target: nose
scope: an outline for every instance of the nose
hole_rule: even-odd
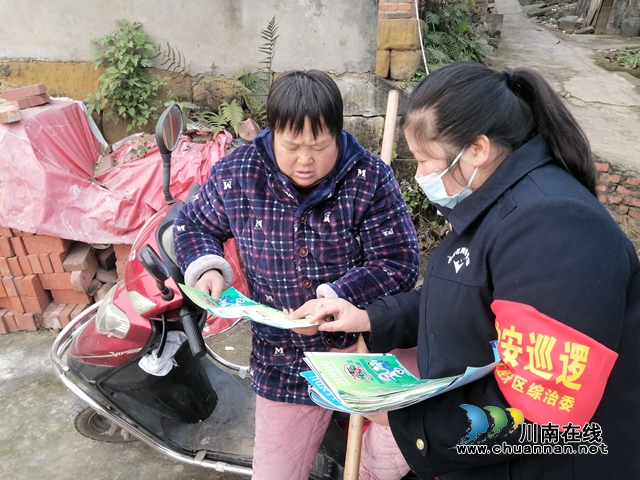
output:
[[[307,151],[301,151],[298,156],[297,162],[302,165],[309,165],[313,163],[314,159],[313,160],[313,155],[311,152]]]

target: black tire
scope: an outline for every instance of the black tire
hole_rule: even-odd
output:
[[[128,431],[122,429],[118,426],[114,425],[109,419],[101,415],[83,401],[79,399],[75,401],[71,411],[71,420],[76,430],[84,436],[97,441],[113,443],[123,443],[135,441],[135,437],[130,435]]]

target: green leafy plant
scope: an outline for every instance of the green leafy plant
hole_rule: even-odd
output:
[[[420,249],[421,263],[424,263],[446,233],[447,229],[444,218],[438,214],[433,204],[431,203],[415,181],[410,181],[403,179],[400,183],[401,192],[408,207],[411,218],[416,230],[418,237]]]
[[[490,56],[490,49],[487,44],[481,41],[479,35],[474,32],[474,17],[477,11],[474,0],[425,0],[422,4],[421,17],[424,21],[424,29],[423,42],[430,72],[447,64],[459,61],[472,61],[485,62]],[[418,72],[414,80],[418,80],[425,76],[424,66]]]
[[[260,35],[266,42],[258,50],[267,56],[261,61],[262,68],[248,67],[242,68],[231,79],[215,75],[215,64],[204,74],[193,76],[190,91],[170,91],[168,96],[171,100],[165,104],[176,103],[180,105],[188,121],[196,125],[211,129],[214,136],[224,129],[230,129],[237,135],[238,126],[247,118],[253,118],[261,128],[266,127],[266,100],[273,76],[272,64],[275,54],[278,28],[274,16]],[[189,69],[184,59],[184,55],[168,44],[160,53],[164,58],[162,64],[175,74],[190,76]]]
[[[275,55],[276,47],[276,42],[279,36],[277,34],[278,28],[274,16],[269,23],[266,29],[261,31],[261,38],[267,42],[258,48],[260,52],[265,54],[267,56],[260,63],[264,65],[264,66],[261,72],[267,76],[267,92],[270,87],[273,80],[273,71],[272,69],[273,59]]]
[[[631,51],[624,55],[618,57],[618,61],[621,66],[631,69],[636,69],[640,68],[640,49],[639,51],[631,52]]]
[[[167,81],[159,75],[150,75],[147,69],[153,66],[153,59],[158,53],[157,49],[149,42],[147,36],[142,30],[142,22],[129,23],[126,19],[117,20],[119,28],[102,37],[91,40],[101,48],[95,55],[93,63],[96,69],[102,65],[106,66],[104,72],[99,78],[100,83],[98,92],[89,95],[85,101],[89,112],[95,111],[105,116],[113,118],[117,122],[121,118],[127,121],[127,131],[147,124],[150,117],[157,113],[157,109],[153,104],[153,98]]]

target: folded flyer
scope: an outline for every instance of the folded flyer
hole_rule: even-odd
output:
[[[278,328],[284,329],[301,328],[311,326],[317,326],[319,323],[311,323],[306,319],[290,319],[286,318],[288,314],[280,310],[256,302],[243,294],[233,287],[223,291],[219,303],[209,295],[198,289],[180,284],[180,288],[191,301],[215,316],[225,318],[239,318],[243,317],[252,321]]]
[[[412,374],[391,354],[345,354],[329,352],[305,352],[305,361],[312,370],[301,373],[309,383],[309,396],[315,403],[325,408],[350,413],[379,413],[397,409],[414,404],[476,380],[492,372],[500,360],[493,342],[494,362],[483,367],[468,367],[464,373],[454,376],[435,379],[419,379]]]

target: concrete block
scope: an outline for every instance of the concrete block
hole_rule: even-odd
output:
[[[94,298],[95,302],[103,300],[111,289],[115,284],[110,282],[111,283],[106,283],[102,285],[98,291],[94,294]]]
[[[64,270],[68,272],[85,270],[93,261],[95,257],[95,250],[91,245],[81,242],[74,242],[68,252],[66,257],[62,263]]]
[[[389,90],[398,90],[397,84],[373,74],[354,74],[348,73],[333,77],[337,84],[341,92],[343,98],[345,117],[352,116],[360,116],[369,117],[386,115]],[[399,90],[399,100],[398,111],[402,112],[409,92],[405,90]]]
[[[116,258],[115,251],[112,244],[104,249],[96,250],[96,256],[97,256],[100,268],[105,270],[109,270],[115,267],[116,262]]]
[[[72,271],[70,275],[72,287],[76,292],[81,293],[86,293],[89,288],[98,268],[98,261],[95,255],[92,255],[91,262],[87,265],[85,269],[80,271]]]
[[[103,285],[104,284],[100,281],[94,278],[91,282],[89,286],[86,291],[87,295],[94,297],[97,292]]]
[[[419,21],[416,19],[380,19],[378,22],[377,37],[377,50],[413,50],[420,49],[419,29]]]
[[[0,123],[5,124],[13,123],[21,120],[22,118],[20,111],[16,106],[10,103],[2,103],[0,106]]]
[[[106,270],[102,268],[98,268],[95,274],[95,278],[102,283],[110,283],[108,282],[117,283],[117,270],[115,269]]]
[[[394,80],[410,80],[415,74],[422,60],[421,50],[407,51],[399,51],[393,50],[390,55],[390,78]]]
[[[364,148],[370,151],[380,151],[384,122],[384,118],[380,116],[378,117],[365,118],[363,117],[346,117],[344,120],[344,129],[353,135]]]
[[[630,17],[622,20],[621,23],[620,36],[625,37],[635,37],[640,36],[640,18],[636,17]]]
[[[376,75],[383,78],[387,78],[389,76],[390,60],[390,50],[377,50],[376,57],[376,72],[375,70]]]

